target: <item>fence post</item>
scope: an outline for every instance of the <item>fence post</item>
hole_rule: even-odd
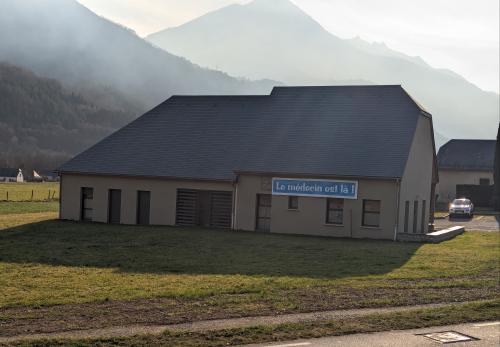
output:
[[[33,201],[34,191],[35,190],[32,190],[31,195],[31,201]]]
[[[9,193],[10,192],[6,191],[6,199],[7,203],[9,200]]]
[[[50,200],[50,190],[49,188],[48,195],[48,200]]]

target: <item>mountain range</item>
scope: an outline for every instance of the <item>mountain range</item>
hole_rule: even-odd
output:
[[[97,15],[74,0],[3,0],[0,4],[0,144],[0,165],[19,166],[24,161],[45,161],[44,167],[52,167],[62,160],[81,151],[173,94],[268,94],[273,86],[281,84],[321,85],[328,84],[401,84],[434,115],[437,145],[449,138],[492,138],[498,123],[498,94],[485,92],[451,71],[434,69],[419,57],[411,57],[380,44],[371,44],[358,38],[348,40],[340,39],[327,31],[313,19],[288,0],[257,0],[245,5],[232,5],[210,13],[178,27],[167,29],[143,39],[131,30]]]
[[[202,66],[215,67],[231,74],[255,79],[268,78],[281,81],[289,85],[361,84],[400,84],[433,115],[436,131],[449,138],[493,138],[499,121],[499,94],[484,91],[452,71],[433,68],[419,57],[412,57],[390,49],[383,44],[371,44],[360,39],[340,39],[326,30],[317,22],[289,0],[255,0],[245,5],[234,4],[204,15],[180,26],[166,29],[148,36],[148,41],[174,54],[182,56]]]

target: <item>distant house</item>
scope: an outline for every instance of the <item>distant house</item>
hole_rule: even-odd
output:
[[[35,181],[46,182],[53,182],[58,181],[59,178],[57,173],[51,170],[33,170],[33,177]]]
[[[440,181],[438,187],[438,203],[447,203],[456,198],[465,197],[472,199],[476,206],[490,206],[493,195],[495,150],[496,140],[456,140],[451,140],[441,147],[438,153],[438,165]]]
[[[24,182],[24,179],[23,174],[21,169],[9,168],[0,168],[0,182]]]

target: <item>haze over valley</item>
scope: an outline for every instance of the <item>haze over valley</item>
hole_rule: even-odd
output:
[[[234,4],[212,12],[178,27],[167,29],[148,36],[149,41],[168,51],[185,57],[202,66],[216,67],[231,74],[256,79],[265,77],[293,85],[364,84],[400,84],[433,115],[436,130],[447,138],[494,138],[499,116],[499,101],[498,94],[483,91],[452,71],[435,69],[418,57],[412,57],[392,50],[382,44],[371,44],[358,38],[349,40],[340,39],[327,31],[317,22],[289,0],[256,0],[245,5]]]
[[[256,0],[244,5],[234,4],[209,13],[182,25],[160,31],[143,39],[130,29],[99,16],[75,0],[4,0],[0,6],[0,145],[4,150],[0,158],[0,166],[19,166],[36,159],[51,167],[86,148],[174,94],[268,94],[274,85],[400,84],[433,115],[438,146],[450,138],[494,138],[499,120],[499,97],[497,93],[484,91],[452,71],[433,68],[421,58],[395,51],[382,44],[373,44],[359,38],[341,39],[323,28],[317,21],[288,0]]]

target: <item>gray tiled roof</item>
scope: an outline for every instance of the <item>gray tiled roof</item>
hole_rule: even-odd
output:
[[[276,87],[270,95],[260,96],[174,96],[136,120],[63,165],[58,171],[99,174],[227,180],[234,179],[234,171],[365,177],[398,178],[402,177],[418,119],[421,109],[400,86],[335,86],[331,87]]]
[[[451,140],[441,147],[438,153],[438,165],[439,169],[472,170],[489,171],[493,171],[494,164],[496,140],[460,140],[454,139]]]

